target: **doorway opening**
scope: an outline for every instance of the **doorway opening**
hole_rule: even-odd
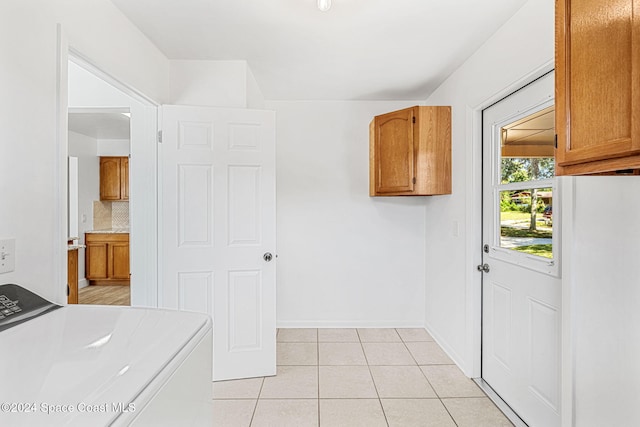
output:
[[[113,297],[101,295],[83,302],[91,303],[157,307],[158,281],[158,233],[157,130],[158,104],[99,69],[88,59],[65,43],[65,38],[61,37],[60,56],[59,81],[61,90],[59,111],[65,119],[60,121],[61,134],[57,160],[61,174],[60,203],[58,208],[61,217],[60,226],[65,228],[67,247],[65,258],[67,274],[67,302],[72,303],[69,283],[88,288],[99,287],[101,294],[110,289],[117,291]],[[105,170],[111,173],[117,170],[111,186],[101,188],[108,193],[100,197],[100,159],[108,163]],[[94,150],[89,161],[82,161],[82,157],[73,155],[79,144],[89,139]],[[94,243],[101,261],[90,261],[84,249]],[[88,231],[100,231],[106,242],[87,242]],[[86,180],[78,174],[91,167],[91,177]],[[76,188],[76,202],[72,201],[70,189],[74,184]],[[85,207],[78,205],[80,195],[85,197]],[[80,153],[86,157],[88,147],[83,145]],[[77,193],[82,187],[92,195]],[[68,174],[75,169],[76,179]],[[70,228],[75,215],[75,230]]]
[[[130,258],[129,243],[130,239],[129,188],[130,124],[131,119],[130,108],[84,108],[70,107],[68,117],[68,151],[70,163],[77,163],[77,176],[73,180],[71,168],[69,172],[69,207],[70,240],[73,236],[77,249],[77,282],[69,285],[78,287],[77,299],[73,301],[69,298],[69,303],[109,305],[130,305]],[[74,181],[78,187],[73,189]]]

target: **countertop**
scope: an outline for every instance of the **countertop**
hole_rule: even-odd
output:
[[[113,229],[93,230],[89,230],[84,232],[86,233],[97,234],[97,233],[104,234],[111,234],[118,233],[122,234],[129,233],[129,228],[111,228]]]
[[[86,245],[78,244],[74,244],[76,245],[68,245],[68,251],[76,250],[84,248],[86,248]]]

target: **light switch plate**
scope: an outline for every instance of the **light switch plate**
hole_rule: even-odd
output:
[[[6,273],[11,272],[15,270],[15,239],[5,239],[0,241],[0,273]]]

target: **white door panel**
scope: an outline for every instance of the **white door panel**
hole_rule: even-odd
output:
[[[163,106],[162,182],[163,218],[163,277],[160,300],[161,307],[204,312],[212,316],[214,323],[213,375],[215,380],[275,375],[275,256],[270,263],[262,258],[267,251],[275,254],[275,120],[274,112],[264,111],[177,106]]]
[[[482,261],[489,266],[489,271],[483,273],[482,377],[511,408],[530,426],[552,427],[560,425],[560,359],[561,287],[558,275],[559,253],[559,229],[552,226],[552,237],[540,238],[533,236],[518,210],[523,197],[529,194],[529,206],[540,196],[556,209],[552,218],[558,218],[559,195],[553,177],[537,176],[532,172],[528,179],[509,181],[504,179],[501,168],[508,168],[502,161],[516,157],[512,153],[531,153],[516,145],[524,143],[516,139],[514,145],[505,148],[505,129],[545,109],[552,110],[554,89],[553,72],[506,98],[483,112],[483,243],[486,249]],[[552,255],[538,256],[536,249],[552,246]],[[526,123],[513,128],[515,132],[528,132]],[[540,222],[540,229],[548,230],[547,222]],[[521,154],[522,158],[531,159],[528,154]],[[501,206],[512,202],[509,208]]]

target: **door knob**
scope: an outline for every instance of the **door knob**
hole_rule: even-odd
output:
[[[270,252],[266,252],[263,256],[263,258],[266,262],[270,262],[271,261],[273,257],[271,253]]]
[[[478,271],[488,273],[490,270],[490,266],[486,263],[480,265],[478,265],[477,268]]]

